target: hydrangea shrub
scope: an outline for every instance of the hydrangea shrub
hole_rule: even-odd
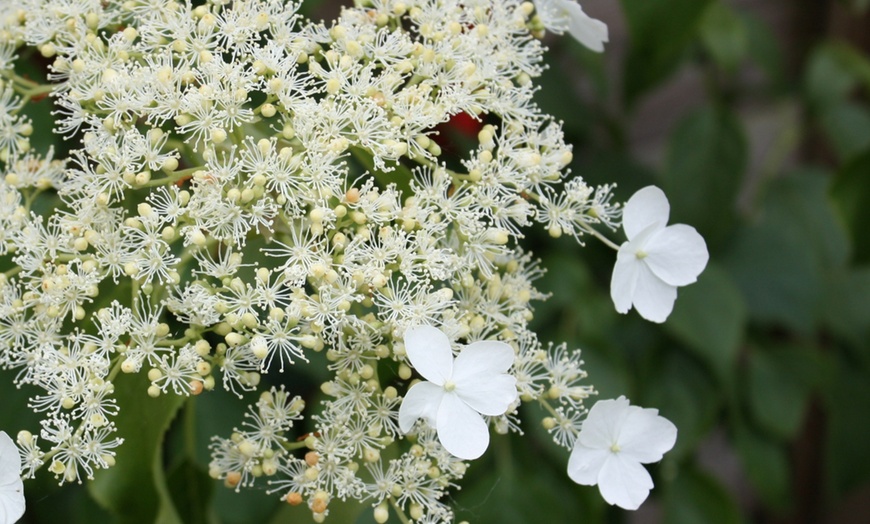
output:
[[[141,395],[206,395],[215,388],[260,394],[245,419],[212,440],[210,474],[235,490],[257,486],[294,504],[307,503],[316,522],[326,519],[333,499],[356,499],[375,508],[375,520],[385,523],[390,510],[421,523],[453,520],[444,495],[461,481],[469,465],[441,442],[474,438],[519,431],[519,403],[540,403],[549,414],[544,422],[557,444],[573,450],[587,411],[583,401],[593,393],[577,350],[542,344],[528,326],[535,301],[545,298],[533,285],[545,269],[517,244],[524,231],[604,239],[621,225],[621,205],[612,202],[610,185],[593,187],[567,169],[573,155],[557,120],[534,105],[535,79],[543,72],[543,31],[570,32],[594,48],[606,40],[606,28],[570,1],[533,3],[513,0],[361,0],[328,23],[309,21],[298,14],[299,3],[276,0],[213,1],[197,6],[172,0],[23,0],[0,15],[0,363],[34,392],[29,406],[41,415],[41,427],[17,428],[23,478],[49,474],[63,483],[92,478],[95,470],[116,467],[117,418],[137,416],[118,407],[113,385],[120,374],[144,374],[150,384]],[[622,311],[663,287],[668,316],[678,286],[694,281],[706,261],[706,250],[695,257],[690,274],[669,280],[648,261],[633,263],[616,300]],[[324,351],[331,378],[320,386],[325,400],[307,403],[281,374]],[[445,153],[438,129],[460,117],[473,122],[473,146]],[[56,108],[55,129],[35,129],[24,109],[48,96]],[[71,145],[69,156],[31,148],[34,133],[56,133]],[[45,84],[21,74],[21,66],[39,54],[50,62]],[[407,346],[406,332],[438,332],[439,350]],[[458,379],[427,377],[454,359]],[[619,255],[644,260],[636,238]],[[498,382],[499,402],[486,403],[489,379]],[[650,236],[664,229],[659,208],[651,222]],[[412,386],[420,392],[415,406],[401,404]],[[487,367],[487,351],[497,353],[497,369]],[[301,419],[316,431],[299,431]]]

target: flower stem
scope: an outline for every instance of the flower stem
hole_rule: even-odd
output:
[[[170,185],[178,182],[186,178],[191,176],[196,172],[203,169],[201,166],[194,167],[182,170],[176,171],[165,177],[153,179],[146,183],[137,187],[146,188]]]
[[[280,445],[287,451],[291,451],[303,448],[307,445],[305,439],[300,441],[292,442],[285,442]]]
[[[611,248],[617,251],[619,250],[619,246],[606,237],[602,234],[596,230],[590,227],[588,231],[591,235],[595,237],[601,241],[606,245]]]
[[[399,506],[394,498],[391,495],[389,498],[390,505],[392,506],[400,520],[404,524],[411,524],[410,519],[405,515],[403,511]]]

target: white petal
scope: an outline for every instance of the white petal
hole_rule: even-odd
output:
[[[438,411],[437,420],[437,432],[439,440],[448,452],[457,457],[466,460],[476,459],[482,455],[488,446],[489,442],[489,434],[488,427],[482,417],[456,395],[452,393],[445,393]]]
[[[17,447],[10,437],[4,432],[0,431],[0,487],[7,485],[20,478],[21,461]]]
[[[623,250],[630,243],[626,242],[620,249],[612,274],[610,292],[616,311],[623,314],[628,312],[631,308],[640,267],[642,263],[634,254]]]
[[[434,384],[442,385],[452,376],[453,362],[453,357],[448,337],[441,331],[433,326],[422,325],[406,329],[404,337],[405,350],[412,366],[425,378]]]
[[[604,48],[604,43],[608,41],[608,29],[606,24],[599,20],[589,17],[582,9],[580,5],[572,1],[568,0],[562,2],[562,6],[568,15],[568,32],[579,42],[590,49],[597,52],[603,52]]]
[[[453,379],[456,383],[466,377],[477,375],[495,375],[507,372],[513,364],[515,357],[514,349],[504,342],[484,340],[475,342],[464,347],[456,358],[453,367]]]
[[[0,432],[0,523],[4,524],[16,522],[25,512],[25,502],[23,484],[20,478],[20,472],[21,464],[18,450],[11,438],[4,432]]]
[[[621,455],[641,463],[648,463],[660,461],[664,454],[673,448],[677,435],[677,427],[667,419],[659,415],[656,409],[631,406],[628,415],[624,421],[619,437],[618,443]]]
[[[601,468],[603,467],[604,463],[613,453],[608,449],[591,448],[584,445],[579,438],[576,441],[568,462],[568,475],[575,482],[582,485],[593,485],[597,484]]]
[[[616,399],[600,400],[593,405],[583,423],[578,439],[585,447],[610,450],[611,446],[618,442],[619,433],[629,412],[630,403],[623,395]]]
[[[665,321],[672,311],[677,295],[676,287],[666,283],[653,274],[647,265],[642,263],[638,268],[637,280],[632,299],[634,306],[642,317],[653,322],[661,323]]]
[[[25,511],[25,501],[22,481],[19,479],[15,485],[6,489],[0,490],[0,523],[5,524],[10,524],[18,521],[23,515]]]
[[[410,388],[403,399],[399,409],[399,427],[404,434],[409,432],[418,418],[422,418],[428,422],[432,427],[436,427],[437,415],[444,393],[444,388],[430,382],[423,381],[416,384]]]
[[[567,29],[569,23],[568,12],[565,6],[568,0],[534,0],[536,10],[536,14],[545,28],[558,34],[564,33]]]
[[[516,379],[513,375],[503,374],[496,375],[482,374],[470,377],[466,380],[456,382],[455,393],[465,402],[476,411],[484,415],[495,416],[503,415],[511,404],[515,401],[518,395],[516,387]]]
[[[648,186],[635,193],[624,206],[623,215],[623,228],[628,239],[632,239],[642,231],[652,225],[657,225],[656,229],[666,227],[669,216],[669,203],[663,191],[655,186]]]
[[[604,464],[600,471],[598,485],[603,498],[610,504],[629,510],[636,510],[646,499],[653,484],[651,477],[644,467],[638,463],[630,460],[618,453],[612,455]]]
[[[684,286],[695,282],[707,264],[709,256],[704,238],[692,227],[682,224],[676,224],[658,231],[648,240],[645,249],[647,256],[644,261],[650,268],[653,273],[666,283],[675,286]]]

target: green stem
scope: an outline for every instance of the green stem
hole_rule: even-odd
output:
[[[287,442],[280,444],[284,449],[288,451],[292,451],[304,448],[307,446],[305,440],[293,442]]]
[[[108,375],[106,379],[109,382],[113,382],[116,377],[120,371],[123,360],[122,356],[120,356]]]
[[[40,84],[34,81],[20,76],[11,72],[7,72],[2,75],[14,83],[18,83],[23,87],[28,89],[32,89],[39,88]]]
[[[611,248],[617,251],[619,250],[619,246],[613,242],[596,230],[590,226],[587,231],[593,236],[600,240],[606,245]]]
[[[564,416],[559,414],[546,400],[542,398],[538,398],[539,403],[556,419],[559,424],[563,419],[564,421]],[[574,433],[576,438],[576,430],[572,429],[572,433]]]
[[[173,172],[165,177],[157,179],[153,179],[146,183],[137,187],[146,188],[169,185],[173,184],[190,176],[191,176],[196,172],[202,170],[202,167],[198,166]]]
[[[405,524],[411,524],[410,519],[405,515],[403,511],[399,506],[394,498],[391,495],[388,500],[402,523]]]
[[[184,436],[185,452],[190,458],[194,458],[196,455],[196,397],[190,397],[186,402],[184,418]]]
[[[584,231],[593,236],[609,247],[617,251],[619,250],[619,246],[615,243],[593,228],[592,225],[587,222],[580,220],[585,227]],[[531,192],[526,192],[527,196],[536,202],[540,204],[541,200],[541,196]]]
[[[51,93],[55,87],[53,84],[47,84],[43,85],[36,85],[36,86],[26,90],[23,94],[28,99],[38,96]]]

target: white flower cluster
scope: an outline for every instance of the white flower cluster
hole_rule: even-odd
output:
[[[474,410],[475,419],[501,433],[518,430],[515,410],[520,401],[541,401],[554,415],[547,422],[559,443],[571,449],[585,413],[582,400],[590,394],[577,352],[543,346],[526,326],[532,317],[531,300],[544,298],[532,285],[543,269],[516,245],[522,228],[536,222],[554,234],[581,235],[619,226],[620,207],[611,203],[610,187],[591,187],[565,171],[573,156],[558,123],[535,107],[533,79],[541,73],[543,47],[531,33],[543,24],[532,3],[515,0],[373,0],[356,2],[329,25],[302,20],[296,3],[283,0],[214,0],[198,7],[174,0],[22,0],[0,17],[0,366],[17,371],[17,383],[35,388],[30,407],[44,416],[38,434],[19,433],[25,478],[45,465],[63,482],[77,481],[115,463],[117,405],[113,386],[120,373],[147,373],[150,396],[199,394],[220,386],[238,394],[257,389],[264,374],[277,374],[324,350],[334,377],[321,387],[328,400],[307,408],[288,385],[264,391],[240,430],[214,441],[211,474],[235,488],[266,483],[290,503],[306,503],[320,522],[333,498],[368,500],[383,523],[389,505],[421,522],[452,520],[442,495],[465,473],[466,464],[446,450],[431,424],[403,425],[414,445],[405,444],[398,411],[413,374],[403,335],[414,326],[436,326],[446,339],[471,344],[494,339],[514,353],[507,372],[514,392],[497,411]],[[74,144],[69,159],[31,151],[29,137],[35,130],[21,108],[48,95],[58,109],[55,131]],[[455,158],[444,158],[436,127],[463,113],[479,123],[476,146]],[[51,60],[45,84],[16,73],[16,66],[36,53]],[[305,436],[292,431],[303,413],[316,430]],[[382,460],[381,450],[397,446],[396,459]]]

